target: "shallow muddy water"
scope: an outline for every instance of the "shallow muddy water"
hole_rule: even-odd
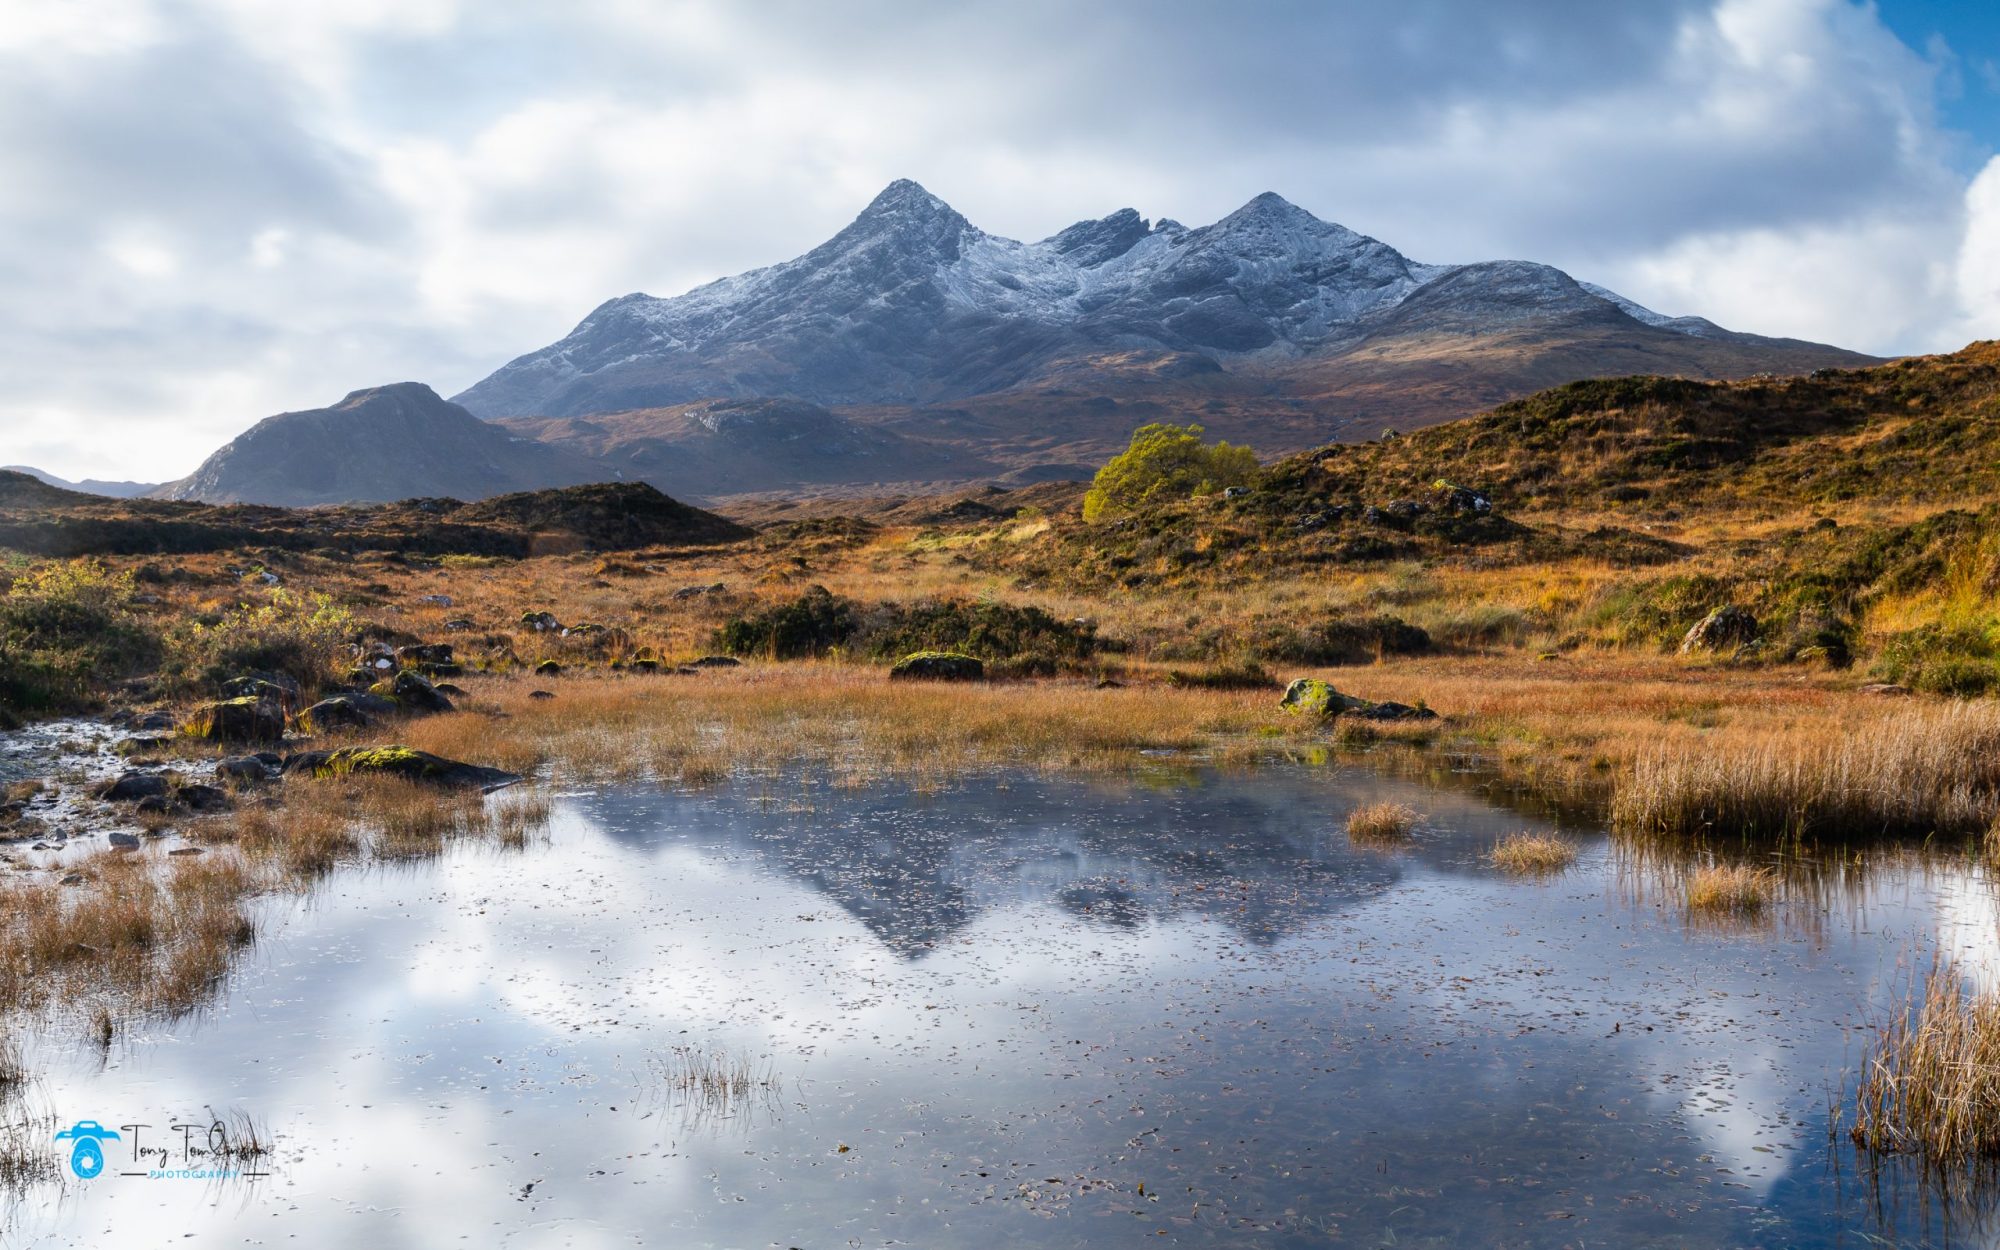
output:
[[[976,780],[936,793],[755,780],[690,795],[638,787],[562,797],[548,838],[520,852],[467,844],[426,865],[336,873],[309,897],[266,900],[262,935],[216,1008],[185,1024],[144,1027],[100,1058],[55,1027],[32,1044],[46,1115],[121,1129],[102,1175],[32,1188],[8,1212],[8,1244],[597,1247],[1644,1246],[1988,1244],[1981,1198],[1946,1205],[1905,1169],[1868,1175],[1828,1136],[1828,1111],[1876,1020],[1942,943],[1980,971],[1999,968],[1994,885],[1965,869],[1896,857],[1794,883],[1760,923],[1691,924],[1678,904],[1674,862],[1642,863],[1586,830],[1576,867],[1551,881],[1508,878],[1483,859],[1499,834],[1545,825],[1480,801],[1348,768],[1285,768],[1240,775],[1167,770],[1134,782]],[[152,1178],[130,1148],[179,1147],[174,1128],[231,1111],[259,1120],[278,1143],[259,1180]],[[1427,818],[1407,848],[1359,849],[1339,830],[1350,807],[1387,798],[1412,804]],[[690,1058],[748,1064],[750,1088],[705,1093],[676,1083]]]

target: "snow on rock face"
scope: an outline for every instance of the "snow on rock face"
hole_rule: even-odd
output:
[[[1054,360],[1091,351],[1145,349],[1228,358],[1250,354],[1302,355],[1354,337],[1419,292],[1456,281],[1481,308],[1505,321],[1587,310],[1698,334],[1690,319],[1669,319],[1540,265],[1521,271],[1416,264],[1378,240],[1321,219],[1269,192],[1216,223],[1192,230],[1168,220],[1152,225],[1129,207],[1030,245],[985,233],[915,182],[899,179],[876,197],[849,226],[803,257],[717,281],[670,299],[632,294],[600,306],[559,343],[517,359],[455,398],[477,415],[580,415],[730,396],[789,395],[819,403],[909,403],[978,394],[1013,386]]]

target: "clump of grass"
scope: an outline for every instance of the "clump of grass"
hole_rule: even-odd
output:
[[[1395,845],[1407,840],[1420,818],[1419,813],[1407,805],[1391,802],[1379,802],[1358,807],[1349,813],[1345,826],[1348,837],[1357,843],[1373,845]]]
[[[679,1045],[650,1057],[647,1064],[652,1079],[690,1123],[729,1118],[741,1112],[774,1105],[781,1083],[773,1065],[743,1053],[699,1045]]]
[[[12,1035],[0,1036],[0,1103],[15,1095],[27,1085],[29,1076],[18,1041]]]
[[[1851,1137],[1858,1146],[1876,1153],[1918,1153],[1934,1164],[1961,1164],[2000,1157],[2000,995],[1968,992],[1963,976],[1947,961],[1933,964],[1918,994],[1880,1032],[1863,1065],[1857,1089]]]
[[[1769,869],[1738,864],[1726,865],[1709,864],[1696,868],[1687,875],[1684,884],[1685,903],[1690,911],[1698,914],[1748,916],[1760,914],[1773,898],[1777,882],[1776,874]]]
[[[1496,845],[1489,858],[1494,865],[1504,871],[1525,875],[1543,875],[1561,872],[1573,864],[1578,854],[1575,844],[1570,839],[1550,834],[1534,834],[1525,832],[1506,836]]]
[[[547,792],[538,789],[505,794],[491,802],[490,820],[500,845],[510,850],[523,849],[535,834],[545,831],[553,811],[553,803]]]
[[[18,1202],[30,1189],[61,1182],[62,1170],[54,1142],[55,1123],[51,1117],[39,1114],[24,1114],[19,1117],[0,1124],[0,1193]]]

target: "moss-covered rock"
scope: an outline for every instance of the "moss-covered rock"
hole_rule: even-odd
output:
[[[909,654],[894,665],[889,673],[892,680],[978,681],[985,677],[984,663],[975,657],[953,652],[925,651]]]
[[[386,745],[301,753],[287,758],[283,765],[284,774],[326,778],[356,775],[393,776],[449,788],[496,789],[519,781],[521,776],[497,769],[460,762],[399,745]]]

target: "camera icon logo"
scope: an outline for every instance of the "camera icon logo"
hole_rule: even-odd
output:
[[[78,1178],[88,1180],[100,1175],[105,1165],[104,1153],[100,1143],[105,1140],[121,1140],[118,1131],[106,1129],[93,1120],[82,1120],[55,1135],[55,1140],[75,1142],[70,1159],[71,1170]]]

